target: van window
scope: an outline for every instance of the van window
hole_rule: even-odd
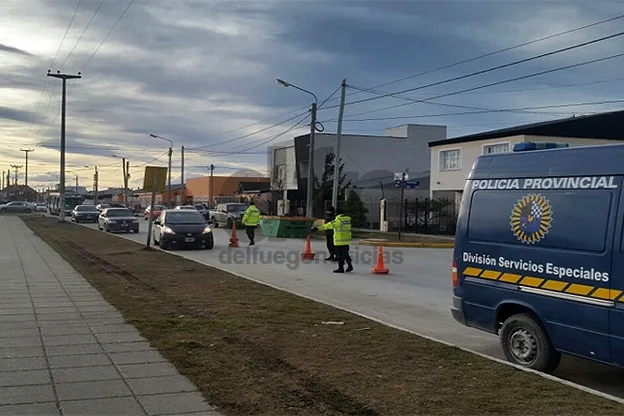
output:
[[[495,190],[476,190],[473,195],[469,216],[468,231],[468,240],[475,241],[521,245],[546,247],[593,252],[604,252],[608,227],[612,193],[608,191],[587,190],[579,191],[545,191],[539,192]]]

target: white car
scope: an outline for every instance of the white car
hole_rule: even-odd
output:
[[[47,212],[47,205],[43,203],[38,203],[37,205],[36,203],[35,211],[38,212]]]

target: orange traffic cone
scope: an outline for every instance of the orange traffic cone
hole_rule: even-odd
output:
[[[306,239],[306,243],[304,252],[301,253],[301,258],[307,260],[311,260],[315,259],[315,257],[316,253],[312,251],[311,246],[311,239],[309,234]]]
[[[232,224],[232,232],[231,236],[229,240],[230,242],[229,247],[233,247],[235,248],[239,247],[239,240],[237,237],[236,230],[236,226],[234,221]]]
[[[389,274],[389,269],[386,268],[384,264],[383,247],[384,246],[379,246],[378,249],[378,253],[377,264],[375,267],[371,268],[371,273],[374,274],[380,274],[384,275]]]

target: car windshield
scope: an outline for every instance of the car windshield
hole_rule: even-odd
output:
[[[248,206],[240,204],[242,205],[228,205],[226,209],[227,209],[228,212],[242,212],[246,210]]]
[[[205,220],[203,216],[196,211],[180,211],[176,212],[168,211],[165,218],[165,223],[170,225],[179,224],[204,224]]]
[[[95,212],[97,211],[96,207],[88,205],[83,205],[79,206],[76,206],[75,209],[78,212]]]
[[[194,206],[196,207],[196,208],[200,210],[204,209],[206,208],[202,205],[198,205],[200,204]]]
[[[106,216],[111,217],[133,217],[133,213],[132,211],[128,209],[124,209],[120,208],[121,209],[111,209],[107,210],[106,215]]]

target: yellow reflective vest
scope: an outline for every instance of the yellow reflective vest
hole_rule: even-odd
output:
[[[337,246],[341,246],[350,245],[352,237],[351,230],[351,218],[346,215],[338,215],[334,220],[323,225],[322,228],[324,230],[328,230],[333,229],[334,233],[333,235],[334,245]]]
[[[250,205],[246,210],[243,217],[242,221],[243,225],[248,226],[257,226],[259,222],[260,216],[260,212],[256,207],[255,205]]]

